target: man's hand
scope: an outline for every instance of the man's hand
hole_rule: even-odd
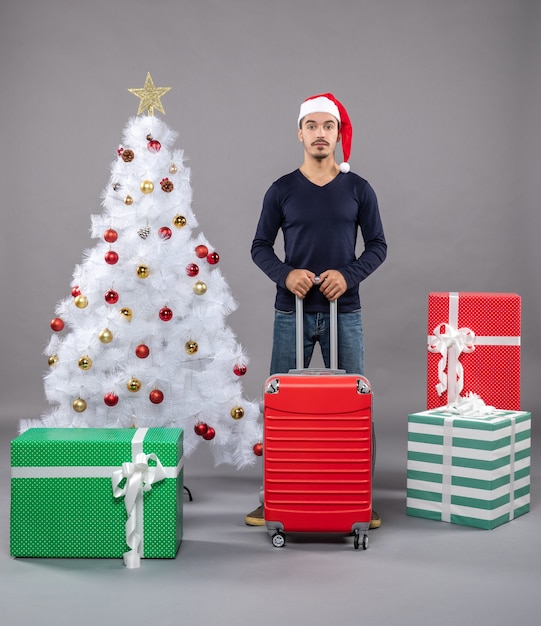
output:
[[[337,300],[347,289],[347,284],[343,275],[336,270],[328,270],[321,273],[319,282],[321,291],[329,301]]]
[[[286,286],[289,291],[303,299],[311,288],[315,283],[315,275],[314,273],[304,269],[295,269],[289,273],[286,279]]]

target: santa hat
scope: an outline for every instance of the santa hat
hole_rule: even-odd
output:
[[[298,120],[299,128],[303,118],[310,113],[328,113],[334,116],[339,122],[344,160],[339,167],[342,172],[346,173],[350,171],[349,159],[351,150],[352,132],[352,126],[347,112],[344,106],[331,93],[326,93],[310,97],[301,104]]]

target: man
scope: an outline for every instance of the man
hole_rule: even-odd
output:
[[[298,138],[304,149],[304,159],[301,167],[274,182],[265,195],[261,214],[251,249],[253,261],[276,285],[274,332],[270,374],[283,373],[295,368],[295,295],[303,299],[304,319],[304,366],[308,368],[316,341],[320,343],[324,363],[329,368],[329,301],[338,299],[338,367],[349,373],[363,374],[363,339],[359,284],[385,260],[387,248],[375,193],[367,181],[350,171],[349,158],[351,147],[352,129],[348,114],[343,105],[330,93],[310,97],[301,104],[298,120]],[[261,506],[245,517],[246,524],[256,526],[265,525]],[[274,245],[279,229],[283,232],[285,255],[284,262],[275,254]],[[364,242],[364,252],[356,257],[356,245],[359,228]],[[345,161],[338,165],[335,159],[335,148],[341,142]],[[381,524],[378,514],[373,512],[370,528],[377,528]]]

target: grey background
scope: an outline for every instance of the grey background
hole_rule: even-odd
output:
[[[210,624],[225,618],[217,603],[209,607],[200,580],[217,582],[209,593],[230,606],[231,623],[256,622],[259,602],[234,584],[259,581],[260,597],[272,601],[272,581],[287,593],[289,574],[312,585],[295,595],[307,604],[318,596],[315,577],[326,572],[356,599],[361,580],[380,604],[364,613],[385,623],[417,623],[426,617],[410,603],[427,601],[407,585],[421,580],[442,612],[433,623],[449,623],[466,572],[489,586],[468,597],[472,623],[537,623],[539,567],[534,561],[539,507],[534,490],[532,514],[487,534],[404,517],[406,414],[425,408],[426,304],[429,291],[509,291],[523,298],[522,400],[534,418],[533,435],[537,442],[541,299],[538,276],[541,263],[539,194],[540,150],[541,4],[538,0],[249,0],[92,0],[2,0],[0,7],[1,146],[0,151],[0,309],[1,331],[0,419],[3,448],[3,511],[9,508],[7,441],[16,435],[19,418],[35,418],[46,408],[41,378],[48,365],[42,351],[50,335],[49,323],[58,300],[68,295],[73,269],[92,242],[89,236],[90,214],[100,212],[100,197],[125,124],[137,112],[138,100],[126,89],[142,86],[148,70],[157,85],[174,87],[163,99],[167,124],[177,132],[192,171],[193,207],[202,230],[221,255],[221,268],[240,307],[228,320],[252,360],[244,383],[247,396],[258,399],[268,369],[274,286],[251,262],[249,250],[264,193],[273,180],[299,166],[302,156],[295,130],[299,102],[316,92],[331,91],[346,104],[354,127],[351,167],[370,181],[378,195],[390,252],[384,265],[361,286],[366,341],[366,373],[375,389],[379,455],[374,492],[385,521],[369,558],[371,579],[360,561],[329,565],[335,545],[296,544],[299,560],[282,562],[283,572],[263,538],[242,527],[242,516],[254,502],[261,466],[236,474],[231,468],[215,468],[203,447],[186,466],[204,501],[186,513],[187,538],[177,562],[180,578],[198,604],[184,615]],[[66,589],[78,582],[98,597],[96,573],[109,585],[118,565],[43,563],[31,568],[26,562],[3,566],[16,615],[17,582],[41,590],[36,597],[46,603],[53,582]],[[342,610],[296,608],[297,624],[317,619],[357,623],[342,603]],[[211,549],[202,535],[218,510],[236,531]],[[145,564],[149,577],[170,576],[173,564]],[[403,532],[419,551],[415,557],[400,543]],[[393,588],[397,622],[383,589]],[[179,623],[182,607],[172,616],[161,623]],[[198,484],[196,476],[214,477],[216,482]],[[7,553],[7,527],[4,515],[3,554]],[[109,609],[116,603],[113,595],[101,599]],[[258,553],[273,560],[260,568]],[[504,567],[510,576],[493,578]],[[277,608],[267,610],[276,624]]]
[[[0,294],[2,345],[0,403],[3,420],[38,416],[45,407],[41,378],[48,365],[42,351],[50,335],[49,323],[57,301],[69,294],[69,281],[84,249],[95,245],[89,236],[90,214],[101,211],[100,198],[126,122],[136,113],[139,100],[126,89],[142,86],[148,70],[157,85],[174,87],[163,99],[168,126],[176,130],[192,171],[193,207],[202,230],[221,255],[221,268],[240,307],[228,320],[252,361],[244,383],[248,397],[258,398],[268,370],[274,286],[251,261],[249,250],[264,193],[273,180],[301,164],[302,150],[295,133],[299,103],[308,96],[330,89],[345,103],[353,122],[352,168],[370,181],[378,194],[389,247],[388,261],[361,286],[366,342],[366,371],[377,396],[378,433],[403,436],[406,414],[425,406],[425,367],[426,302],[429,291],[512,291],[523,297],[523,407],[535,412],[539,405],[536,381],[539,369],[541,292],[538,288],[540,214],[537,191],[541,157],[539,103],[541,3],[531,0],[377,0],[339,0],[331,5],[317,0],[232,1],[131,1],[3,0],[0,10],[1,116],[3,120],[1,160]]]

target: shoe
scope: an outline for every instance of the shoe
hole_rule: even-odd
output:
[[[373,510],[372,511],[372,515],[369,527],[369,529],[375,529],[380,527],[381,525],[381,520],[378,514]]]
[[[261,505],[245,517],[245,521],[246,525],[253,526],[264,526],[265,522],[263,510],[263,505]]]

